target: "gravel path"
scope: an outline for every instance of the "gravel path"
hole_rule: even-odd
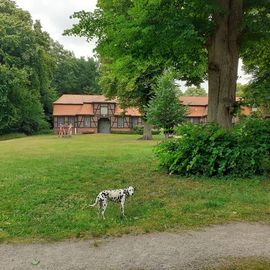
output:
[[[108,269],[112,270],[125,269],[140,270],[145,269],[151,269],[155,270],[164,269],[199,269],[203,266],[215,265],[229,256],[239,257],[256,256],[264,257],[270,259],[270,226],[257,223],[252,224],[242,223],[233,223],[233,224],[214,226],[197,231],[187,231],[176,233],[157,233],[135,236],[129,235],[118,238],[111,238],[96,240],[89,240],[81,241],[71,240],[62,242],[41,244],[4,244],[0,245],[0,270],[7,270],[93,270]]]

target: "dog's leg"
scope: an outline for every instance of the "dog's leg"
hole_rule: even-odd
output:
[[[99,203],[99,212],[98,213],[100,219],[101,217],[101,216],[103,205],[103,200],[100,200]]]
[[[104,202],[103,200],[101,204],[100,207],[101,205],[100,209],[100,213],[103,219],[105,219],[105,218],[104,214],[107,207],[107,200],[104,200]]]
[[[94,204],[88,206],[92,207],[95,207],[97,205],[99,198],[97,197]]]
[[[125,216],[124,211],[125,197],[125,195],[121,200],[120,205],[121,214],[124,218]]]

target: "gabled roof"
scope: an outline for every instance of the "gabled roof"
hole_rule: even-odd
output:
[[[187,112],[187,117],[202,117],[207,116],[207,107],[205,106],[189,106]]]
[[[62,95],[58,100],[53,103],[53,116],[64,116],[89,115],[93,115],[93,103],[116,103],[116,100],[108,100],[105,96],[101,95]],[[139,110],[135,108],[126,108],[125,111],[125,115],[130,116],[141,116]],[[124,111],[116,104],[115,115],[122,115]]]
[[[54,104],[53,109],[53,115],[56,116],[67,116],[84,115],[93,115],[93,105],[91,104]]]
[[[118,106],[116,106],[115,113],[115,115],[122,115],[125,110],[125,115],[130,116],[141,116],[141,114],[137,108],[127,108],[124,110],[122,109]]]
[[[85,115],[93,115],[93,103],[116,103],[115,115],[123,115],[123,109],[121,109],[116,100],[108,100],[105,96],[101,95],[68,95],[62,95],[58,100],[54,102],[53,111],[53,116],[60,116],[67,115],[65,116]],[[207,116],[208,97],[186,96],[182,96],[179,98],[183,105],[188,106],[187,117],[202,117]],[[141,116],[141,114],[137,108],[125,108],[125,115],[130,116]],[[246,115],[250,115],[250,108],[246,107],[242,107],[242,114]],[[239,96],[235,99],[239,100]]]
[[[180,101],[184,104],[182,105],[199,106],[207,106],[208,104],[208,96],[203,97],[201,96],[180,96]]]
[[[107,99],[105,96],[101,95],[79,95],[63,94],[59,99],[54,102],[54,104],[75,104],[94,103],[104,103],[102,102],[111,103],[116,103],[116,101]]]

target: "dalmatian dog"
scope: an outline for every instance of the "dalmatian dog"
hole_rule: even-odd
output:
[[[99,207],[99,216],[100,216],[104,219],[105,219],[104,214],[107,207],[108,201],[110,201],[120,203],[120,207],[122,216],[124,217],[124,206],[126,199],[134,194],[134,189],[131,185],[130,187],[124,189],[110,190],[105,190],[100,192],[96,198],[95,203],[89,206],[91,207],[95,207],[97,204]]]

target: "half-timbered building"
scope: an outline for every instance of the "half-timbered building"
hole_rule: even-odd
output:
[[[108,133],[120,131],[130,131],[135,126],[142,124],[142,117],[137,108],[127,108],[126,110],[122,110],[116,100],[110,100],[101,95],[70,95],[66,94],[61,96],[58,100],[53,103],[54,130],[57,134],[61,125],[67,125],[72,124],[73,130],[73,134],[80,133]]]
[[[132,130],[132,128],[138,125],[142,125],[142,117],[138,109],[134,108],[128,108],[124,111],[120,107],[116,100],[110,100],[102,95],[62,95],[53,105],[54,129],[55,133],[58,133],[60,125],[67,125],[72,124],[72,134],[81,133],[95,133],[128,132]],[[195,124],[199,124],[206,123],[207,119],[208,101],[208,97],[182,96],[180,98],[180,102],[188,108],[186,116],[187,120]],[[252,110],[248,107],[242,107],[242,115],[249,115]],[[233,118],[233,122],[237,122],[238,118]]]

